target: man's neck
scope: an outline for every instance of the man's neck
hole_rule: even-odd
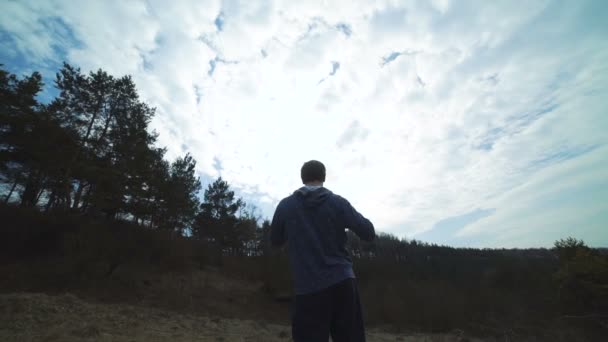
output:
[[[321,187],[323,186],[323,182],[316,181],[314,182],[309,182],[304,184],[305,186],[310,187]]]

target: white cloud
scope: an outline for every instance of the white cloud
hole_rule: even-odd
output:
[[[461,234],[480,239],[480,245],[548,245],[576,223],[589,227],[585,237],[607,244],[608,237],[600,231],[597,211],[607,211],[608,195],[602,192],[595,206],[583,208],[568,201],[568,210],[552,204],[551,198],[565,198],[596,183],[603,174],[588,169],[589,158],[596,160],[595,168],[606,168],[607,121],[603,96],[607,88],[608,51],[600,25],[587,24],[587,16],[598,11],[597,4],[583,1],[563,6],[553,1],[513,2],[392,1],[265,1],[100,2],[76,4],[67,1],[10,3],[3,5],[2,28],[13,37],[12,47],[34,62],[65,58],[87,70],[101,68],[115,74],[132,74],[144,99],[159,110],[152,125],[160,134],[159,143],[169,147],[169,158],[183,153],[183,144],[197,158],[201,172],[216,177],[215,159],[222,161],[222,176],[267,207],[299,186],[299,166],[308,159],[321,159],[328,168],[328,187],[348,198],[381,229],[408,236],[431,229],[436,222],[481,208],[496,208],[495,213],[468,226]],[[58,16],[73,31],[60,34],[62,27],[49,30],[46,19]],[[339,71],[327,78],[335,62],[339,63]],[[565,180],[577,183],[571,187],[559,188]],[[582,175],[572,178],[565,168]],[[221,31],[214,21],[221,16]],[[80,43],[70,42],[71,33]],[[213,59],[216,69],[209,73]]]

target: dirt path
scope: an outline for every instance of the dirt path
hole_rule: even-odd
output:
[[[42,294],[18,293],[0,295],[0,341],[8,342],[15,341],[45,341],[50,342],[69,341],[127,341],[131,342],[152,341],[290,341],[290,327],[248,320],[226,319],[180,314],[149,308],[115,304],[98,304],[86,302],[70,294],[51,296]],[[389,334],[371,330],[368,336],[368,341],[406,341],[415,342],[427,341],[432,342],[473,341],[452,335],[436,335],[432,336],[416,335],[411,336]]]

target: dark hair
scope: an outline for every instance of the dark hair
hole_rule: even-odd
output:
[[[304,184],[315,181],[325,182],[326,170],[324,165],[320,162],[315,160],[311,160],[303,164],[301,171],[301,179]]]

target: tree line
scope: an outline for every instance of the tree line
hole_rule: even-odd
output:
[[[225,180],[218,179],[205,190],[202,204],[200,199],[201,183],[195,171],[196,161],[189,153],[170,162],[165,159],[166,148],[157,147],[157,134],[147,128],[156,111],[139,98],[133,79],[129,76],[115,77],[102,70],[85,74],[78,68],[65,63],[56,75],[54,83],[59,95],[47,103],[40,102],[38,98],[44,86],[40,72],[20,78],[0,67],[0,184],[4,202],[26,207],[35,207],[44,212],[55,211],[67,211],[91,216],[131,221],[141,226],[184,234],[218,244],[228,253],[239,254],[245,252],[246,247],[252,247],[257,228],[267,227],[268,223],[258,226],[258,219],[244,201],[237,198]]]

